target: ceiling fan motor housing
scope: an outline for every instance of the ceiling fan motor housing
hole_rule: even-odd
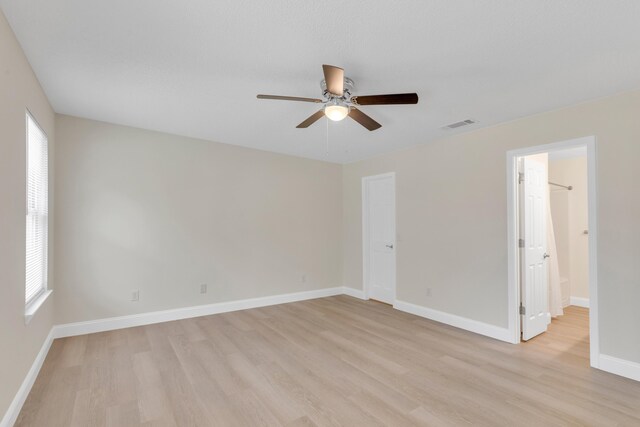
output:
[[[327,89],[326,80],[321,80],[320,84],[324,97],[328,100],[335,98],[340,98],[346,101],[350,99],[353,92],[354,84],[353,80],[345,76],[344,79],[344,88],[342,97],[337,97],[329,92]]]

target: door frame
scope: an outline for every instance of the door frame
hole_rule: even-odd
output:
[[[597,205],[596,136],[588,136],[579,138],[507,151],[507,208],[508,228],[507,232],[508,264],[508,304],[509,334],[514,345],[520,343],[521,329],[519,309],[520,301],[520,285],[519,281],[520,269],[518,237],[518,209],[517,158],[529,155],[580,147],[587,147],[588,216],[589,280],[590,305],[589,320],[590,346],[590,365],[595,368],[599,368],[599,344],[597,252]]]
[[[393,235],[395,237],[396,233],[397,209],[396,186],[395,171],[381,174],[363,177],[362,180],[362,225],[363,283],[364,300],[370,299],[369,271],[370,261],[369,228],[370,223],[369,214],[369,185],[372,181],[390,178],[393,180],[394,195],[394,212]],[[393,286],[394,290],[393,303],[397,300],[397,258],[396,253],[397,243],[397,239],[394,238],[394,245],[393,255],[395,259],[394,266],[394,281]]]

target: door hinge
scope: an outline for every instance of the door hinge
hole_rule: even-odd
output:
[[[522,172],[518,172],[518,183],[523,183],[524,181],[524,173]]]
[[[519,240],[518,238],[518,246],[519,248],[523,248],[525,247],[525,243],[524,239],[520,238]]]
[[[519,309],[519,313],[520,315],[524,315],[526,314],[526,310],[525,308],[522,304],[521,302]]]

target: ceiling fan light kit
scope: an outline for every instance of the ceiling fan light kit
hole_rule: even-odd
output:
[[[324,80],[321,81],[322,99],[316,98],[297,97],[274,95],[257,95],[258,99],[282,100],[317,103],[324,104],[323,108],[315,113],[299,124],[296,128],[306,128],[324,116],[333,121],[340,121],[348,116],[366,128],[370,131],[378,129],[382,126],[355,106],[368,105],[385,105],[418,104],[418,95],[413,93],[361,96],[352,95],[354,85],[352,80],[344,75],[344,69],[329,65],[323,65]]]
[[[333,121],[340,121],[347,117],[349,113],[349,106],[341,103],[339,100],[334,98],[331,102],[326,104],[324,108],[324,113],[327,118]]]

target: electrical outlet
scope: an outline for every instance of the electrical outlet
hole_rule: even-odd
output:
[[[135,302],[139,301],[139,290],[133,290],[131,293],[131,301],[133,302]]]
[[[200,287],[200,293],[203,294],[207,293],[207,284],[201,284]]]
[[[427,297],[431,297],[432,295],[432,289],[430,288],[426,288],[426,295]]]

